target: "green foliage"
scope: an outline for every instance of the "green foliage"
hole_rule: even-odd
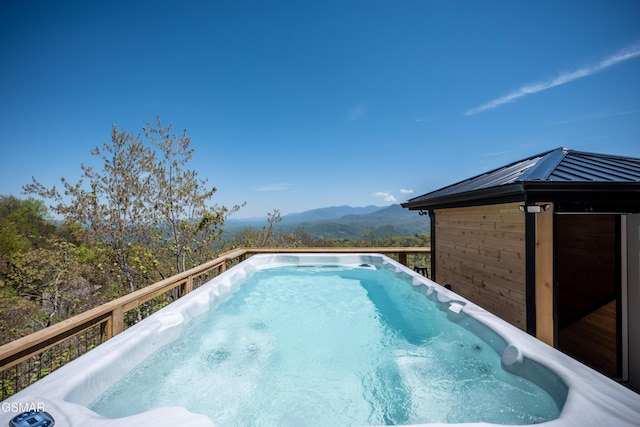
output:
[[[38,247],[38,239],[49,234],[53,231],[54,226],[49,223],[48,211],[43,201],[30,198],[23,200],[19,199],[14,196],[0,196],[0,217],[12,224],[15,228],[17,233],[26,238],[34,245]]]
[[[22,200],[12,196],[0,196],[0,283],[3,291],[0,295],[0,328],[4,333],[5,339],[12,339],[22,335],[23,330],[30,331],[51,323],[57,318],[58,309],[44,310],[41,305],[46,296],[55,298],[56,306],[65,296],[53,291],[57,286],[52,278],[57,275],[61,279],[62,268],[57,258],[66,256],[60,245],[65,245],[64,241],[59,240],[56,235],[56,228],[49,220],[48,212],[43,202],[31,198]]]
[[[6,259],[15,253],[21,252],[29,248],[30,244],[29,239],[22,235],[19,231],[17,225],[5,217],[0,219],[0,259]]]
[[[0,288],[0,345],[32,332],[38,329],[34,324],[32,317],[39,312],[39,305],[30,299],[18,295],[11,286],[5,286]]]
[[[42,240],[54,232],[55,228],[48,220],[48,212],[43,202],[32,198],[22,200],[12,196],[0,196],[0,275],[4,272],[3,268],[13,254],[26,251],[30,249],[42,246]]]
[[[86,246],[83,246],[77,249],[77,257],[79,262],[83,264],[87,264],[95,259],[95,254],[93,249]]]
[[[11,381],[9,380],[1,380],[0,383],[0,396],[10,396],[14,393],[14,389]]]
[[[11,267],[6,276],[17,294],[40,304],[40,311],[31,315],[32,321],[43,326],[47,326],[65,317],[71,312],[75,312],[81,302],[78,298],[80,282],[76,279],[84,274],[87,268],[80,261],[78,254],[78,248],[72,243],[51,238],[46,241],[46,247],[37,248],[30,251],[14,254],[11,261]],[[86,297],[87,291],[81,294]]]
[[[268,226],[263,226],[262,229],[254,233],[250,241],[246,242],[253,247],[260,247],[277,246],[277,236],[274,232],[274,227],[277,223],[281,222],[281,216],[280,212],[276,208],[272,213],[268,213]]]

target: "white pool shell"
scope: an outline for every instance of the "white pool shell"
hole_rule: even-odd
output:
[[[504,368],[527,377],[549,392],[561,409],[559,418],[542,424],[549,427],[566,426],[638,426],[640,422],[640,395],[630,390],[536,339],[465,299],[383,255],[359,254],[340,255],[328,254],[280,254],[276,255],[256,255],[223,273],[188,295],[147,318],[93,350],[4,401],[0,406],[0,426],[8,426],[11,419],[24,407],[42,408],[53,416],[57,426],[117,426],[122,427],[148,425],[164,427],[187,426],[215,426],[214,422],[204,415],[192,413],[181,407],[165,407],[118,419],[106,419],[85,407],[128,372],[160,347],[180,337],[190,320],[208,311],[212,303],[228,299],[244,280],[256,270],[287,265],[359,265],[364,263],[380,265],[412,282],[415,290],[438,302],[441,308],[447,310],[449,319],[471,329],[501,355]],[[462,423],[455,426],[488,426],[493,424],[481,423]],[[432,423],[423,425],[440,426],[449,424]]]

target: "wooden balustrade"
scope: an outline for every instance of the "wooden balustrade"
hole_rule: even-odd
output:
[[[246,257],[256,254],[299,253],[382,253],[397,256],[399,262],[407,266],[407,254],[430,254],[430,248],[414,247],[351,247],[346,248],[328,247],[324,248],[260,248],[238,249],[227,252],[206,263],[104,304],[4,345],[0,347],[0,401],[25,387],[8,387],[2,381],[9,381],[3,376],[6,371],[92,328],[100,326],[100,340],[104,342],[125,330],[125,312],[132,310],[153,299],[175,289],[179,290],[178,296],[186,295],[194,289],[194,279],[216,270],[220,273],[226,270],[227,264],[243,261]],[[39,375],[30,375],[37,380]]]

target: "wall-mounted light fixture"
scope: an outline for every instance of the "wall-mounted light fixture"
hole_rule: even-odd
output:
[[[518,209],[522,212],[531,213],[539,213],[543,211],[547,211],[549,209],[550,205],[551,204],[546,204],[542,205],[520,205]]]

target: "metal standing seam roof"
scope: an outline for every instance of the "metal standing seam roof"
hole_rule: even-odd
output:
[[[552,188],[554,182],[575,183],[638,183],[640,189],[640,158],[627,157],[581,152],[561,147],[507,165],[448,186],[409,200],[402,206],[410,208],[421,202],[428,202],[436,199],[447,198],[483,190],[496,189],[512,184],[534,182],[541,184],[546,183]]]

